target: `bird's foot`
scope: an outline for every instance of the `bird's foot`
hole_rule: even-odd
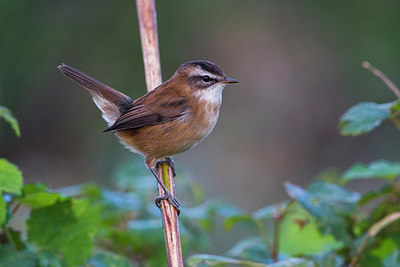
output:
[[[169,192],[166,193],[166,194],[162,196],[158,196],[155,200],[155,204],[156,204],[158,208],[161,208],[161,202],[162,200],[166,200],[177,210],[178,216],[180,213],[180,208],[179,210],[180,205],[179,201]]]
[[[172,157],[166,157],[166,158],[162,160],[158,160],[156,163],[156,165],[161,164],[166,164],[170,166],[172,170],[173,176],[174,178],[176,175],[176,170],[174,161],[173,161]]]

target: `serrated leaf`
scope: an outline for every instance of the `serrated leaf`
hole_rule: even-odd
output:
[[[9,245],[2,245],[0,248],[0,266],[5,267],[17,267],[21,266],[26,267],[35,267],[37,266],[36,262],[37,258],[35,254],[33,252],[24,250],[25,251],[13,251]]]
[[[202,266],[202,264],[206,264],[206,266],[224,266],[228,264],[231,265],[235,265],[253,267],[266,267],[267,265],[260,263],[249,261],[239,260],[237,259],[220,256],[207,254],[196,254],[198,255],[193,255],[188,258],[187,261],[187,265],[193,267],[198,266]]]
[[[378,104],[371,102],[363,102],[356,105],[352,107],[341,116],[339,126],[340,134],[346,136],[354,136],[363,134],[369,132],[377,127],[381,124],[383,120],[389,119],[391,115],[391,108],[399,102],[395,101],[390,103]]]
[[[11,125],[11,126],[15,133],[17,137],[20,137],[20,130],[19,125],[17,119],[13,116],[11,112],[8,108],[1,106],[0,107],[0,118],[2,118]]]
[[[372,178],[381,178],[391,180],[396,177],[400,176],[400,162],[392,162],[385,160],[379,160],[369,163],[371,164],[367,165],[361,163],[357,163],[350,167],[343,175],[343,180],[346,181],[361,179]]]
[[[17,167],[17,166],[2,158],[0,158],[0,192],[2,191],[10,193],[19,194],[20,194],[23,181],[22,173],[21,172]]]
[[[128,259],[120,255],[105,251],[103,252],[98,253],[91,258],[89,259],[88,263],[90,267],[111,267],[109,266],[116,267],[129,267],[133,266]]]
[[[40,192],[47,192],[48,190],[47,186],[41,183],[29,183],[25,184],[21,190],[22,190],[22,195],[24,196],[35,193]]]
[[[20,203],[28,206],[32,208],[38,208],[43,207],[50,206],[57,202],[57,201],[65,198],[58,193],[54,193],[48,192],[48,188],[44,184],[38,183],[30,183],[23,186],[22,191],[22,195],[19,200]]]
[[[51,206],[35,209],[31,213],[29,220],[27,221],[28,233],[28,240],[33,244],[43,250],[47,250],[58,256],[64,266],[78,266],[84,263],[90,255],[91,250],[93,246],[93,239],[98,230],[99,222],[99,212],[96,206],[90,205],[86,200],[77,200],[68,199],[58,202]]]
[[[32,208],[39,208],[53,205],[55,203],[62,198],[60,194],[56,193],[42,192],[38,192],[36,193],[30,194],[24,197],[20,200],[20,203],[28,206]]]

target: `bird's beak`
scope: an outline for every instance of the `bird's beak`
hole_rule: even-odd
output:
[[[222,81],[220,82],[223,83],[239,83],[239,80],[238,80],[231,78],[227,77]]]

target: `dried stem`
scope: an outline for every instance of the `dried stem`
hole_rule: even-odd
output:
[[[155,1],[156,0],[136,0],[140,31],[145,71],[147,90],[150,91],[162,83],[160,57],[159,53]],[[162,201],[161,207],[164,230],[168,263],[168,266],[177,267],[183,267],[183,262],[181,245],[177,212],[175,208],[166,201]],[[171,169],[168,165],[163,164],[157,166],[157,173],[162,179],[173,196],[175,196],[175,190],[173,180],[173,173]],[[164,196],[164,192],[159,184],[159,194]]]
[[[369,70],[375,75],[381,79],[397,97],[399,100],[400,98],[400,91],[394,83],[382,72],[366,61],[365,60],[362,64],[363,67]]]

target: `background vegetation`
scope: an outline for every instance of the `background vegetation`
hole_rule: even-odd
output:
[[[181,220],[185,225],[185,256],[201,252],[269,264],[275,256],[282,260],[293,256],[316,262],[328,260],[337,266],[351,261],[367,232],[370,239],[359,262],[390,264],[397,258],[398,223],[372,227],[397,209],[396,181],[399,152],[397,145],[398,134],[389,123],[383,123],[380,130],[355,138],[337,135],[337,120],[347,108],[362,100],[386,104],[363,104],[342,118],[341,127],[344,134],[354,134],[366,131],[398,115],[396,103],[391,103],[393,97],[380,80],[359,67],[363,59],[373,62],[399,85],[399,1],[336,1],[331,3],[316,1],[182,1],[175,3],[157,2],[163,78],[168,78],[181,63],[194,59],[208,59],[216,62],[231,76],[241,80],[240,86],[226,90],[220,120],[213,134],[194,150],[175,158],[180,174],[177,183],[179,199],[186,203]],[[105,127],[97,109],[85,92],[60,75],[56,67],[61,61],[77,67],[134,98],[143,94],[145,89],[136,12],[132,1],[39,1],[6,0],[0,2],[0,104],[9,107],[20,121],[22,136],[17,139],[6,123],[0,120],[0,146],[1,168],[16,179],[16,184],[1,186],[6,201],[0,203],[3,225],[1,255],[20,255],[14,259],[28,259],[39,264],[75,264],[80,261],[88,264],[115,259],[127,264],[122,256],[140,255],[141,259],[129,258],[130,262],[146,262],[151,260],[148,247],[155,248],[160,236],[147,220],[159,221],[157,210],[149,204],[155,196],[155,180],[147,175],[140,159],[123,150],[114,138],[101,132]],[[70,239],[63,248],[60,243],[44,247],[52,233],[38,234],[37,228],[43,215],[54,219],[70,217],[59,229],[82,229],[83,233],[64,236]],[[71,239],[86,237],[82,250],[88,253],[75,260]],[[375,177],[379,179],[362,179],[344,178],[355,162],[363,162],[353,167],[362,171],[358,178]],[[286,190],[294,201],[265,208],[270,213],[258,218],[264,207],[289,199]],[[23,186],[15,164],[23,171],[25,183],[46,183],[51,190],[40,184]],[[304,240],[303,233],[316,247],[308,248],[297,240]],[[191,243],[195,235],[203,237],[200,248]],[[153,240],[151,244],[133,244],[139,239]],[[225,198],[225,204],[201,200]],[[0,114],[10,121],[10,113],[3,108]],[[279,238],[274,238],[274,225],[279,225]],[[116,176],[132,179],[123,185]],[[88,202],[98,204],[98,209],[88,209]],[[77,184],[85,184],[66,191],[62,188]],[[129,236],[145,231],[146,238]],[[333,192],[345,199],[328,198]],[[190,258],[193,265],[204,256]],[[136,194],[147,192],[147,198],[138,198]],[[91,212],[90,219],[83,216],[86,210]],[[208,257],[208,261],[229,260]],[[196,185],[184,185],[189,179]],[[198,187],[204,187],[205,194],[198,191]],[[204,233],[213,227],[211,236]],[[106,214],[110,209],[117,214]],[[65,214],[52,214],[63,210]],[[135,226],[136,221],[146,222]],[[233,251],[234,244],[241,245]]]

